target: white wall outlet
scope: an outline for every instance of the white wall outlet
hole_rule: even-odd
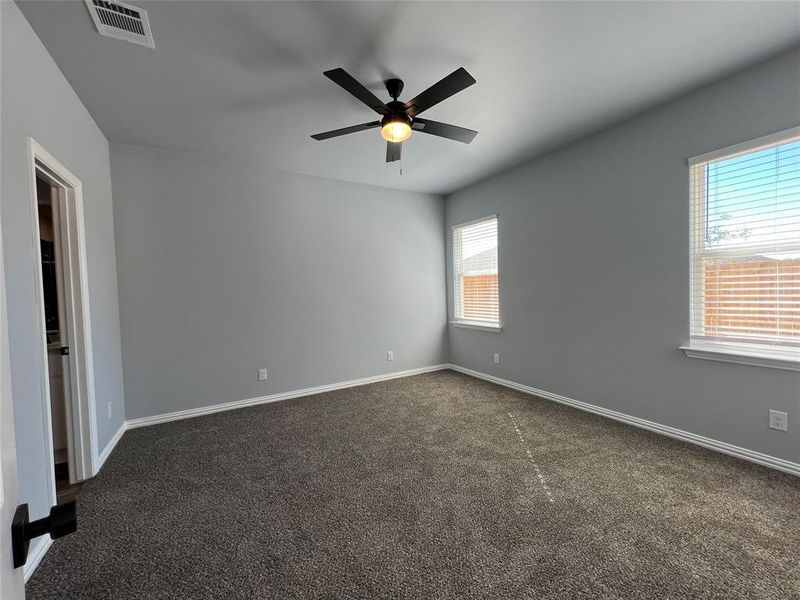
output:
[[[393,361],[394,359],[394,355],[393,351],[389,350],[391,351],[387,351],[386,356],[387,361]]]
[[[262,368],[258,370],[258,377],[259,381],[266,381],[268,378],[268,372],[266,368]]]
[[[500,355],[499,353],[494,353],[493,358],[494,365],[495,364],[500,364]]]
[[[107,413],[109,420],[112,416],[113,412],[113,407],[112,402],[108,402],[107,405]]]
[[[786,432],[788,429],[788,414],[785,412],[773,410],[769,410],[769,427],[772,429],[778,430]]]

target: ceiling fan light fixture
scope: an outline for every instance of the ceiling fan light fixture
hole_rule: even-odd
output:
[[[422,133],[469,144],[479,132],[441,122],[419,118],[419,114],[438,104],[474,84],[476,80],[462,67],[460,67],[410,100],[403,102],[398,100],[404,86],[402,80],[395,78],[387,79],[384,83],[392,100],[385,103],[351,75],[341,68],[331,69],[322,74],[328,78],[372,110],[381,115],[382,119],[311,135],[312,138],[319,141],[359,132],[369,129],[380,128],[382,137],[386,140],[386,163],[400,161],[403,142],[410,137],[413,129]]]
[[[381,134],[387,142],[403,142],[411,137],[411,125],[402,120],[398,119],[381,124]]]

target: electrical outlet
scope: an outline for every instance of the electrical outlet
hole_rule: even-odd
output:
[[[386,356],[387,361],[392,361],[394,360],[394,356],[393,351],[389,350],[391,351],[387,351]]]
[[[493,360],[495,365],[496,364],[500,364],[500,354],[498,353],[494,353]]]
[[[266,381],[268,378],[268,372],[266,368],[262,368],[258,370],[258,377],[259,381]]]
[[[108,402],[107,405],[107,413],[109,420],[112,416],[113,412],[113,407],[112,402]]]
[[[786,432],[788,429],[788,414],[785,412],[773,410],[769,410],[769,427],[773,429]]]

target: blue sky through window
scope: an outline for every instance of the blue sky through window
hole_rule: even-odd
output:
[[[773,245],[776,251],[783,249],[790,251],[789,245],[800,244],[800,140],[707,164],[706,176],[706,226],[705,237],[706,247],[710,249],[720,249],[752,246],[760,254]],[[800,250],[794,248],[791,257],[800,256]]]

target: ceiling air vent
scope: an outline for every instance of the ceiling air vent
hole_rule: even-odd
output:
[[[105,36],[149,47],[154,48],[154,42],[146,11],[123,2],[102,0],[85,0],[87,6],[99,33]]]

